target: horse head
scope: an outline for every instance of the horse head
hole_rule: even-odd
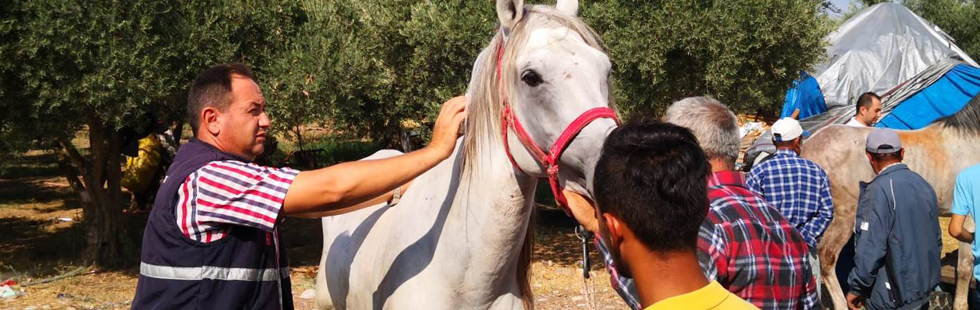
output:
[[[554,155],[558,185],[552,188],[567,188],[590,197],[592,176],[604,139],[617,125],[613,109],[610,75],[611,63],[597,35],[576,16],[578,5],[577,0],[559,0],[555,7],[539,5],[526,8],[521,0],[497,0],[497,13],[501,26],[500,34],[495,38],[498,85],[504,105],[503,135],[513,164],[520,170],[535,177],[548,178],[548,165],[534,149],[534,144],[549,155]],[[509,103],[513,116],[511,124],[506,118]],[[604,116],[583,117],[598,111],[602,111]]]

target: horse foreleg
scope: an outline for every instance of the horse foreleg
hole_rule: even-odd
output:
[[[958,255],[956,270],[956,289],[954,297],[953,309],[958,310],[964,310],[968,309],[968,300],[970,285],[973,279],[973,266],[974,258],[971,249],[971,244],[959,242]],[[963,227],[970,232],[975,232],[975,226],[972,217],[967,217]]]
[[[852,235],[853,220],[835,219],[829,226],[822,238],[818,247],[818,254],[820,258],[821,277],[822,281],[825,286],[825,291],[829,295],[833,303],[833,307],[838,310],[847,310],[846,301],[836,274],[836,268],[838,257],[844,246]]]

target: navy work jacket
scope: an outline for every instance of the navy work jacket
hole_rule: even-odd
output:
[[[861,183],[861,188],[855,226],[855,266],[847,279],[853,293],[866,297],[866,309],[917,309],[927,303],[930,292],[940,283],[941,232],[938,221],[938,201],[933,187],[903,163],[884,168],[870,183]]]
[[[192,138],[188,143],[181,147],[167,173],[164,183],[158,191],[154,205],[149,216],[142,242],[140,273],[132,309],[276,309],[293,310],[292,299],[286,255],[278,234],[244,226],[235,226],[222,239],[209,243],[198,242],[182,234],[175,218],[175,208],[178,198],[177,191],[191,173],[213,161],[232,160],[249,161],[221,151],[210,145]]]

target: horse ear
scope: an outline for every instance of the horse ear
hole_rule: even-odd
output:
[[[578,0],[557,0],[556,9],[561,12],[568,15],[573,16],[577,16],[578,6]]]
[[[506,33],[509,33],[513,27],[524,15],[524,0],[496,0],[496,9],[499,21],[501,26]]]

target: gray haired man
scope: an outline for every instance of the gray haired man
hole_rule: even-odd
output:
[[[813,271],[807,257],[809,247],[801,235],[779,212],[760,197],[747,188],[744,176],[734,168],[739,151],[740,141],[736,117],[730,109],[716,100],[708,97],[691,97],[676,102],[669,107],[664,118],[666,122],[688,128],[693,132],[709,160],[712,172],[708,179],[708,194],[710,209],[699,230],[698,259],[702,269],[709,280],[716,280],[729,291],[763,309],[813,309],[818,307],[818,294]],[[767,264],[757,264],[762,259]]]

